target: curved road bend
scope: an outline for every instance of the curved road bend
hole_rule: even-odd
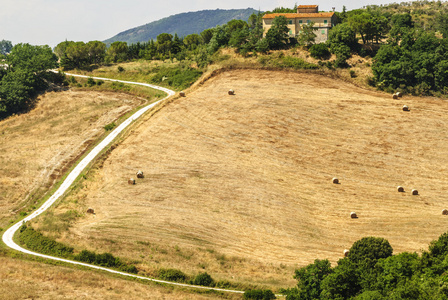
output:
[[[146,106],[136,112],[122,123],[115,129],[99,144],[72,170],[61,185],[56,191],[41,207],[31,214],[5,231],[2,237],[3,242],[9,247],[23,253],[66,263],[83,266],[129,277],[166,284],[192,288],[212,290],[224,292],[239,293],[243,295],[244,291],[232,290],[199,286],[170,282],[136,275],[118,271],[98,266],[41,254],[23,248],[13,241],[13,237],[16,232],[21,226],[23,222],[27,222],[40,215],[55,203],[70,187],[76,179],[92,160],[108,145],[127,127],[146,112],[157,104],[174,95],[176,93],[169,89],[149,84],[111,79],[96,77],[92,77],[93,79],[119,82],[127,84],[139,85],[148,87],[162,91],[168,94],[168,96],[156,102]],[[87,76],[65,73],[68,75],[78,77],[87,78],[92,76]]]

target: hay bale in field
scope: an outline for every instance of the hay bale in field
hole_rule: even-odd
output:
[[[135,179],[131,178],[128,180],[128,184],[131,185],[135,185]]]
[[[144,176],[143,171],[139,170],[136,174],[137,178],[144,178]]]
[[[182,91],[178,94],[182,97],[185,97],[186,95],[184,91]]]
[[[398,186],[397,189],[398,192],[404,192],[404,188],[402,186]]]
[[[412,195],[418,195],[419,194],[418,190],[414,189],[412,191]]]
[[[442,215],[448,215],[448,210],[447,209],[443,209],[442,211]]]
[[[350,216],[352,219],[358,218],[357,214],[355,213],[357,212],[352,212],[351,211]]]
[[[94,209],[90,208],[88,208],[87,211],[87,213],[94,214],[95,214],[94,211]]]
[[[396,95],[401,98],[403,95],[401,92],[397,92]]]
[[[335,177],[332,179],[332,183],[337,184],[339,184],[339,179]]]
[[[406,105],[403,106],[403,111],[410,111],[409,107]]]
[[[235,93],[233,89],[230,89],[228,92],[229,95],[234,95]]]
[[[396,100],[398,99],[398,95],[397,94],[393,94],[393,99]]]
[[[348,255],[350,251],[346,249],[343,251],[344,257],[348,257]]]

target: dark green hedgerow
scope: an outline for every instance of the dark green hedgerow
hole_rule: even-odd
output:
[[[86,250],[81,251],[79,254],[74,254],[74,248],[55,241],[52,239],[35,230],[30,226],[23,224],[20,229],[18,237],[19,243],[25,246],[26,248],[39,253],[56,256],[96,265],[118,269],[125,272],[132,273],[137,273],[138,271],[134,265],[124,263],[118,258],[109,253],[104,253],[98,254],[94,252]]]

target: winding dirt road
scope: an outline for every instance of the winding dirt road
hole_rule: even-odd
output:
[[[93,79],[119,82],[127,84],[139,85],[148,87],[162,91],[168,94],[165,98],[146,106],[139,110],[121,124],[114,130],[86,156],[69,174],[62,184],[56,191],[41,207],[21,221],[15,224],[7,230],[5,232],[2,237],[3,242],[9,247],[23,253],[48,259],[91,268],[149,281],[185,287],[243,294],[243,291],[232,290],[199,286],[171,282],[135,275],[85,263],[69,260],[37,253],[23,248],[14,242],[13,237],[14,235],[24,222],[30,221],[44,212],[56,202],[70,187],[83,170],[87,167],[89,163],[93,161],[101,151],[105,148],[127,127],[134,121],[156,105],[174,95],[176,93],[169,89],[149,84],[96,77],[92,77]],[[87,76],[65,73],[68,75],[78,77],[87,78],[91,76]]]

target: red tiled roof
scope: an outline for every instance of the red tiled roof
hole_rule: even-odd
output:
[[[321,13],[279,13],[267,14],[263,16],[263,19],[272,19],[279,16],[284,16],[288,19],[301,18],[307,18],[326,17],[330,18],[336,13],[332,12],[323,12]]]
[[[314,8],[318,7],[318,5],[300,5],[296,8]]]

